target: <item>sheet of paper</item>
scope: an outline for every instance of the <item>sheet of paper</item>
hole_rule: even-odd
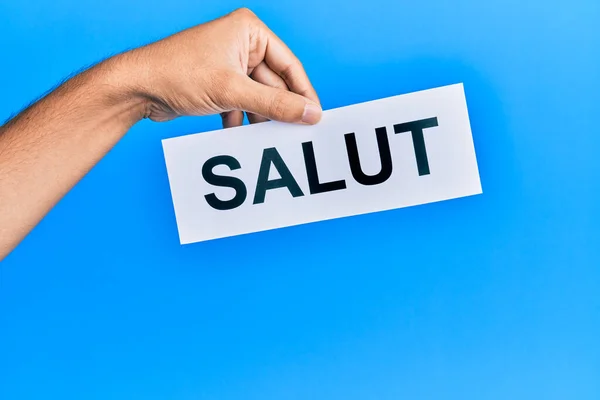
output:
[[[271,122],[162,140],[180,240],[183,244],[404,207],[478,194],[482,192],[464,92],[462,84],[458,84],[325,111],[321,123],[312,127]]]

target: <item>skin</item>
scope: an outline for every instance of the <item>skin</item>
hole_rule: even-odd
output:
[[[134,124],[147,117],[154,121],[166,121],[185,115],[199,115],[222,114],[224,128],[242,125],[245,111],[251,123],[273,120],[293,123],[316,124],[322,116],[319,100],[300,62],[278,37],[248,9],[241,9],[218,19],[186,30],[149,45],[129,51],[108,59],[69,80],[0,128],[0,261],[4,258],[39,222],[64,195],[117,143]]]

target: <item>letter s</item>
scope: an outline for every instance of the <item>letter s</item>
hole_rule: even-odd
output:
[[[247,190],[244,182],[239,179],[234,177],[217,175],[213,173],[213,168],[218,165],[225,165],[232,170],[236,170],[241,168],[240,163],[234,157],[226,155],[222,155],[213,157],[206,161],[202,168],[202,175],[206,182],[214,186],[229,187],[236,191],[235,196],[230,200],[221,200],[213,193],[205,195],[207,203],[213,208],[217,210],[230,210],[238,207],[244,203],[247,195]]]

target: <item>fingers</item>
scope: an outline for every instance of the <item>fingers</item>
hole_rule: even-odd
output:
[[[266,118],[256,114],[251,113],[247,113],[248,121],[249,119],[250,124],[253,124],[265,122],[269,121],[270,120]]]
[[[269,119],[283,122],[313,124],[317,123],[321,118],[322,111],[320,106],[315,102],[300,95],[286,90],[271,87],[257,82],[246,76],[240,75],[231,85],[234,97],[237,101],[237,108],[263,117]]]
[[[265,30],[267,35],[267,43],[265,51],[264,60],[269,67],[284,80],[290,90],[305,97],[310,99],[320,105],[319,99],[302,65],[298,59],[293,53],[267,26],[263,24]]]
[[[270,68],[264,61],[255,68],[250,76],[256,81],[263,84],[276,88],[281,89],[288,90],[288,86],[284,80],[272,70]]]
[[[244,116],[242,111],[235,110],[227,112],[221,114],[223,126],[223,128],[228,128],[235,127],[243,125]]]
[[[264,62],[261,62],[253,71],[250,76],[257,82],[261,83],[265,85],[279,89],[285,90],[289,90],[287,85],[283,79],[269,68]],[[248,118],[251,123],[256,123],[268,121],[268,119],[256,114],[248,113]]]

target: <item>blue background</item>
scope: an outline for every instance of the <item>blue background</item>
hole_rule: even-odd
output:
[[[253,2],[179,0],[25,1],[2,0],[0,7],[0,117],[4,119],[75,70],[130,47],[141,45],[247,4],[301,57],[326,109],[457,82],[465,83],[484,194],[475,197],[184,246],[179,245],[161,145],[162,138],[220,128],[219,117],[187,118],[161,124],[146,121],[137,125],[0,266],[0,399],[524,399],[600,399],[600,216],[599,205],[600,3],[595,0],[554,1],[524,0],[335,1]]]

